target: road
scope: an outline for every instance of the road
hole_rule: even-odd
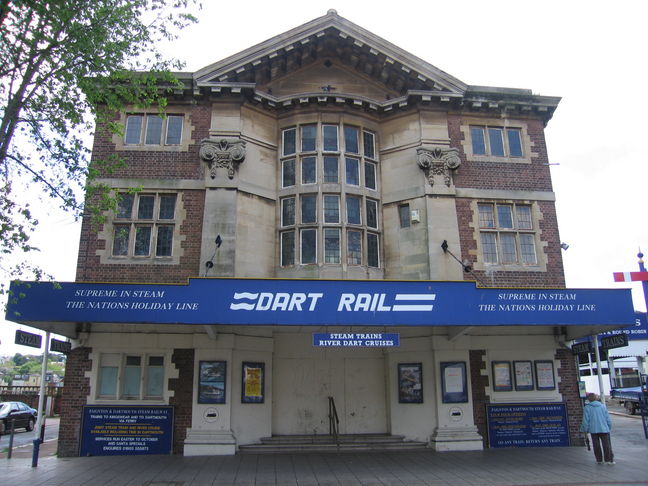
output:
[[[648,453],[648,441],[644,433],[643,423],[640,415],[629,416],[621,406],[616,406],[614,402],[607,403],[609,412],[612,412],[611,416],[613,424],[611,434],[614,452],[622,454],[623,448],[632,447],[644,448]]]
[[[36,438],[35,431],[31,432],[28,432],[23,429],[17,429],[14,434],[13,445],[14,449],[26,446],[31,447],[35,438]],[[44,437],[45,441],[54,440],[58,439],[59,423],[60,418],[56,417],[57,418],[46,418],[45,435]],[[10,439],[10,435],[7,434],[0,436],[0,452],[4,452],[9,447]]]

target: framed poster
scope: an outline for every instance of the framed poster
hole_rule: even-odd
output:
[[[532,361],[514,361],[513,364],[515,388],[516,391],[526,391],[534,389],[534,381],[533,376]]]
[[[492,361],[492,373],[493,387],[494,391],[512,391],[511,363],[508,361]]]
[[[538,390],[552,390],[556,388],[555,382],[553,361],[549,360],[536,360],[535,363],[536,381]]]
[[[466,371],[466,362],[440,362],[441,373],[442,397],[442,403],[464,403],[468,402],[467,382]]]
[[[399,403],[423,403],[422,369],[422,363],[398,363],[398,381]]]
[[[199,361],[199,381],[198,404],[224,404],[226,401],[226,369],[227,365],[226,361]]]
[[[264,403],[264,391],[265,369],[265,364],[258,362],[242,362],[242,388],[241,403]]]

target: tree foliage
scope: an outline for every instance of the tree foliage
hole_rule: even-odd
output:
[[[13,358],[0,356],[0,385],[4,382],[10,385],[16,375],[35,375],[40,376],[42,372],[43,355],[24,355],[17,353]],[[47,372],[56,374],[63,377],[65,373],[66,359],[66,355],[52,353],[48,355]]]
[[[163,85],[172,88],[176,82],[169,70],[180,68],[179,64],[164,60],[158,48],[161,42],[172,40],[180,30],[196,20],[190,12],[198,0],[0,0],[0,263],[7,272],[3,257],[18,251],[34,251],[28,240],[38,224],[27,194],[36,191],[51,198],[62,207],[79,215],[88,208],[83,205],[85,191],[102,189],[94,180],[96,173],[90,169],[90,137],[96,119],[114,133],[122,129],[112,121],[111,115],[129,105],[145,106],[165,104]],[[93,166],[108,167],[119,160],[93,161]],[[24,272],[24,267],[13,272]]]

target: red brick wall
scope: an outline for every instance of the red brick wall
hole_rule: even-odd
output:
[[[546,148],[543,123],[539,120],[526,119],[527,131],[533,145],[531,163],[484,162],[468,161],[464,152],[462,143],[464,138],[460,128],[462,124],[462,116],[458,114],[448,114],[448,128],[451,141],[451,146],[459,149],[462,163],[453,176],[455,186],[459,188],[497,189],[508,190],[552,191],[551,177]]]
[[[103,229],[103,225],[99,226],[92,224],[89,217],[85,217],[82,226],[79,249],[76,282],[132,282],[155,283],[185,283],[189,277],[198,277],[202,267],[200,260],[200,252],[205,193],[201,190],[181,191],[182,203],[186,212],[186,216],[180,227],[180,234],[184,238],[180,245],[183,252],[178,264],[101,264],[97,251],[106,249],[109,242],[97,238],[99,232]]]
[[[169,379],[169,390],[174,392],[174,396],[170,400],[170,405],[174,406],[174,436],[173,453],[181,455],[184,451],[184,443],[187,429],[191,427],[192,423],[193,387],[194,359],[195,352],[194,349],[175,349],[172,360],[179,372],[178,379]]]
[[[195,143],[189,145],[189,151],[166,151],[162,150],[152,151],[128,150],[116,151],[116,147],[112,140],[112,134],[107,132],[102,125],[98,125],[93,145],[92,162],[104,160],[115,155],[122,158],[125,165],[100,172],[104,177],[119,178],[126,178],[133,177],[139,179],[157,178],[172,179],[202,179],[204,175],[204,165],[199,156],[200,141],[209,136],[209,129],[211,121],[211,105],[194,105],[188,118],[194,130],[189,134],[183,134],[183,136],[190,136]],[[173,107],[172,103],[167,111],[172,112]]]
[[[488,437],[486,415],[486,405],[490,402],[490,398],[486,393],[486,389],[489,385],[489,379],[488,375],[482,375],[482,370],[485,370],[486,366],[484,359],[485,355],[485,350],[470,350],[469,354],[470,366],[471,388],[473,407],[473,419],[480,435],[482,436],[484,447],[488,446]]]
[[[526,119],[529,135],[534,145],[530,164],[520,163],[476,162],[467,160],[462,145],[463,135],[460,129],[463,116],[451,113],[448,117],[448,127],[452,146],[459,149],[462,164],[453,176],[456,187],[490,190],[508,190],[545,191],[551,193],[552,188],[542,121]],[[488,273],[476,270],[474,274],[485,286],[564,288],[565,284],[559,233],[555,205],[552,201],[534,201],[543,218],[538,222],[541,241],[548,243],[537,248],[539,257],[544,253],[547,263],[546,272],[517,271],[506,271],[498,270]],[[472,227],[474,214],[471,204],[474,200],[466,198],[456,198],[456,206],[462,253],[461,258],[475,263],[477,252],[476,230]],[[475,280],[471,274],[464,274],[465,280]]]
[[[76,281],[109,282],[184,283],[190,277],[199,276],[202,266],[200,260],[200,251],[205,194],[203,190],[181,190],[182,203],[186,212],[186,219],[181,223],[180,232],[183,239],[181,245],[183,253],[178,264],[101,264],[97,251],[106,250],[110,242],[98,239],[98,233],[104,229],[103,225],[93,224],[88,216],[84,217],[81,233]],[[191,137],[196,143],[189,145],[189,150],[178,152],[154,151],[127,151],[115,152],[116,148],[111,135],[102,130],[101,125],[97,128],[93,149],[93,161],[104,159],[115,154],[124,159],[125,166],[110,171],[104,170],[103,176],[113,178],[134,178],[134,184],[141,185],[147,190],[146,179],[185,180],[189,179],[200,180],[204,178],[205,163],[200,160],[199,154],[200,140],[209,136],[209,128],[211,121],[211,106],[206,104],[193,106],[189,119],[193,129]]]
[[[85,378],[85,372],[91,370],[91,362],[89,358],[91,348],[84,347],[72,350],[67,359],[61,411],[58,446],[58,456],[63,457],[79,456],[80,434],[83,406],[87,404],[87,398],[90,392],[89,378]]]
[[[90,386],[89,379],[85,377],[85,372],[91,370],[91,363],[89,356],[92,348],[76,348],[68,356],[62,402],[59,434],[58,453],[59,457],[69,457],[78,456],[80,444],[80,432],[83,406],[87,404],[87,398],[90,392]],[[186,430],[191,427],[192,414],[193,390],[194,349],[175,349],[172,360],[179,372],[179,377],[175,379],[169,379],[169,390],[175,392],[169,404],[174,406],[174,439],[173,450],[174,454],[182,454]]]
[[[569,349],[557,349],[555,359],[560,361],[560,367],[558,374],[560,381],[558,388],[567,407],[568,420],[570,440],[572,445],[577,445],[581,446],[585,443],[583,437],[580,431],[580,426],[582,418],[582,412],[583,404],[580,395],[578,386],[579,376],[574,356]]]

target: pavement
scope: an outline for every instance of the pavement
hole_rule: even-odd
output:
[[[0,486],[226,486],[370,486],[488,486],[585,485],[589,486],[610,485],[648,485],[648,441],[644,435],[641,418],[614,411],[610,406],[613,419],[613,445],[616,465],[596,465],[592,452],[583,447],[493,449],[475,452],[436,452],[431,450],[411,452],[375,453],[276,454],[203,457],[163,456],[115,456],[68,458],[56,458],[56,440],[42,444],[38,467],[32,467],[32,446],[27,446],[13,450],[12,459],[6,459],[6,452],[0,453]]]

